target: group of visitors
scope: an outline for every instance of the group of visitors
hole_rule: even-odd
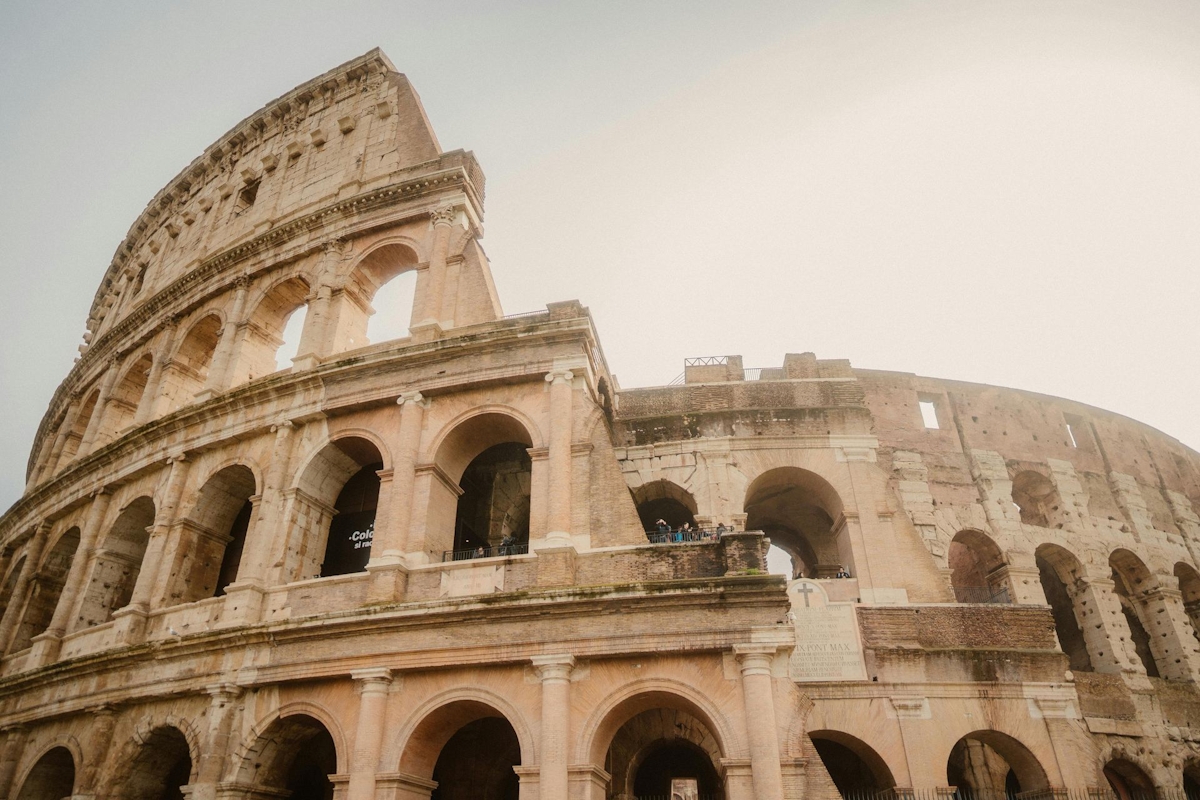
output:
[[[727,533],[731,533],[733,529],[720,522],[715,529],[710,530],[693,527],[690,521],[686,521],[677,528],[674,528],[661,518],[655,521],[655,529],[647,532],[647,538],[654,543],[671,543],[692,542],[719,539]]]
[[[495,553],[490,552],[493,548],[482,546],[478,547],[465,558],[470,559],[487,558],[493,555],[501,557],[512,555],[518,555],[527,551],[527,544],[518,542],[516,538],[511,534],[505,534],[502,538],[500,544],[495,549]],[[456,556],[456,558],[461,558],[461,556]]]

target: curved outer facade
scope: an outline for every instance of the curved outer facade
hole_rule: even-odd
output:
[[[841,791],[958,786],[1028,792],[1105,787],[1180,789],[1200,765],[1200,572],[1200,456],[1139,422],[1068,401],[1007,389],[865,370],[799,353],[772,370],[744,371],[737,357],[696,360],[680,385],[621,391],[607,368],[589,313],[576,302],[551,304],[545,312],[504,318],[482,247],[483,175],[471,152],[442,153],[413,88],[376,50],[298,87],[239,124],[157,195],[120,246],[93,303],[81,357],[55,394],[33,445],[26,494],[0,520],[0,797],[202,797],[491,798],[625,798],[658,794],[663,778],[695,778],[702,794],[731,798],[829,798]],[[415,272],[410,336],[376,344],[365,339],[377,289]],[[298,355],[280,371],[274,361],[290,313],[306,308]],[[647,536],[644,527],[669,514],[722,536]],[[765,575],[768,538],[791,556],[803,579]]]

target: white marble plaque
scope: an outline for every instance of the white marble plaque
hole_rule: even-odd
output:
[[[695,779],[683,779],[677,778],[671,780],[671,800],[698,800],[699,796],[698,787],[698,781]]]
[[[505,573],[503,565],[488,565],[484,566],[446,569],[441,574],[440,597],[458,597],[492,593],[503,590]]]
[[[799,579],[789,584],[789,594],[796,635],[796,646],[789,663],[790,676],[795,682],[840,680],[866,680],[866,673],[854,606],[850,603],[829,603],[826,593],[817,581]]]

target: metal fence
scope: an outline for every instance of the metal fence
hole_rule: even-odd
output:
[[[514,556],[528,553],[529,543],[516,543],[518,544],[502,545],[469,549],[443,551],[442,562],[460,561],[476,559]]]
[[[1011,604],[1011,599],[1006,587],[975,587],[953,586],[956,602],[970,604]]]
[[[1088,789],[1064,789],[1060,788],[1015,792],[946,787],[945,788],[923,789],[894,788],[882,790],[843,791],[839,794],[845,800],[1200,800],[1200,793],[1176,789],[1160,789],[1152,790],[1124,789],[1117,791],[1108,787]]]
[[[693,529],[685,531],[660,532],[656,530],[645,531],[648,541],[653,544],[674,544],[707,541],[714,541],[720,538],[716,529]]]

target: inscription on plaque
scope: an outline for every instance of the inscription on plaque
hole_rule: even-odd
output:
[[[789,585],[791,613],[796,633],[796,646],[789,663],[789,676],[795,681],[866,680],[866,673],[854,607],[851,603],[829,603],[826,594],[818,582],[800,578]]]
[[[492,593],[503,590],[504,582],[504,567],[499,565],[455,569],[442,572],[439,597],[457,597]]]

